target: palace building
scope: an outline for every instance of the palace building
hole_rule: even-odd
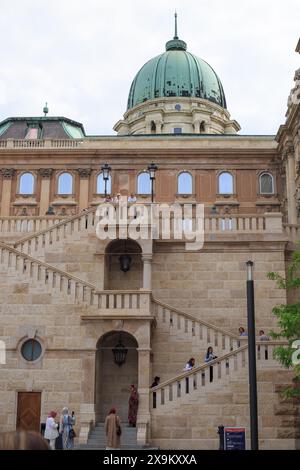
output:
[[[300,238],[300,68],[295,75],[295,85],[289,95],[286,121],[275,135],[242,135],[238,121],[231,118],[220,78],[209,64],[190,52],[175,30],[175,37],[167,42],[165,51],[147,62],[136,74],[129,91],[127,111],[114,127],[117,135],[88,137],[82,124],[66,117],[50,117],[46,106],[42,117],[11,117],[0,122],[0,337],[2,348],[0,370],[0,429],[4,431],[20,428],[39,430],[51,409],[60,412],[65,405],[76,414],[77,445],[85,448],[104,447],[103,421],[110,407],[115,405],[123,423],[122,444],[128,447],[149,445],[166,449],[219,449],[217,429],[220,425],[245,427],[249,438],[248,351],[247,336],[239,336],[238,327],[247,328],[246,261],[254,261],[256,331],[268,333],[278,325],[271,309],[277,304],[290,301],[289,294],[266,277],[269,270],[285,274],[295,244]],[[117,222],[115,239],[102,239],[97,235],[98,207],[111,195],[119,194],[124,201],[134,192],[137,199],[135,211],[142,205],[149,212],[154,203],[192,207],[194,218],[197,204],[204,204],[204,243],[201,248],[189,249],[186,239],[174,237],[174,217],[169,237],[160,237],[161,226],[157,227],[158,237],[123,238],[124,224]],[[259,441],[261,449],[297,449],[300,441],[299,402],[282,398],[280,391],[292,382],[293,374],[274,360],[275,341],[261,341],[257,336],[257,359]],[[139,403],[136,428],[126,428],[130,384],[138,385]],[[218,359],[205,364],[205,355],[210,345]],[[197,362],[191,371],[182,370],[192,356]],[[150,389],[154,376],[160,376],[159,386]]]

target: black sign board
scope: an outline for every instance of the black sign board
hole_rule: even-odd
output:
[[[237,427],[224,427],[224,450],[244,450],[246,449],[246,445],[245,428]]]

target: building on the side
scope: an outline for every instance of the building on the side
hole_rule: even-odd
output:
[[[127,421],[129,390],[131,384],[138,385],[139,403],[136,429],[123,429],[123,444],[157,446],[161,448],[217,449],[219,444],[217,429],[218,425],[245,426],[249,437],[249,417],[247,337],[238,337],[238,327],[246,327],[246,260],[254,260],[256,328],[268,332],[277,325],[271,308],[288,300],[286,292],[266,278],[269,270],[284,274],[296,241],[300,239],[300,136],[299,69],[289,98],[286,120],[276,135],[243,135],[237,122],[230,117],[221,80],[209,64],[187,51],[187,46],[176,33],[166,45],[166,51],[147,62],[133,80],[124,117],[114,127],[118,135],[88,137],[82,124],[64,117],[10,117],[0,123],[0,339],[6,347],[6,364],[0,364],[0,430],[11,430],[19,427],[38,430],[50,410],[60,410],[66,405],[77,414],[77,442],[83,446],[103,446],[103,420],[110,407],[115,404],[123,422]],[[144,206],[148,212],[155,203],[191,205],[194,218],[197,204],[204,204],[204,246],[195,249],[184,239],[174,237],[174,216],[171,221],[170,236],[162,238],[159,226],[156,238],[135,239],[125,235],[126,223],[117,223],[115,239],[100,239],[96,231],[99,220],[97,209],[107,196],[119,194],[124,201],[133,192],[137,198],[137,207]],[[298,449],[300,440],[299,404],[281,397],[280,392],[286,384],[292,383],[292,373],[282,368],[273,357],[274,341],[258,342],[257,349],[259,430],[260,447],[267,449]],[[209,365],[203,360],[210,345],[219,359]],[[190,357],[196,357],[196,368],[184,373],[183,368]],[[153,390],[149,388],[155,375],[160,377],[160,384]],[[157,168],[153,180],[148,169],[153,162]]]

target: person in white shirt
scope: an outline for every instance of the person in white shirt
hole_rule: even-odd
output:
[[[129,197],[128,195],[128,200],[127,198],[128,203],[136,203],[137,201],[137,199],[135,195],[133,194],[135,193],[131,193]]]
[[[44,434],[44,438],[48,440],[49,440],[50,445],[51,450],[55,450],[55,441],[59,434],[57,429],[58,425],[55,421],[55,416],[56,418],[57,414],[55,411],[51,411],[48,416],[48,417],[46,421],[46,425]]]
[[[193,358],[191,358],[187,363],[185,366],[184,371],[188,371],[192,369],[195,365],[195,359]]]

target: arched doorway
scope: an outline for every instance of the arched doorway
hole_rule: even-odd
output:
[[[109,290],[138,290],[143,287],[143,271],[142,250],[140,246],[136,241],[129,239],[118,239],[113,241],[106,247],[105,254],[105,276],[104,289]]]
[[[102,336],[97,343],[96,362],[95,391],[95,400],[96,422],[103,422],[107,413],[112,406],[115,406],[122,422],[127,422],[128,416],[128,403],[131,383],[138,385],[138,344],[135,338],[129,333],[122,331],[112,331]],[[117,365],[114,350],[121,343],[127,351],[125,361],[122,365]]]

